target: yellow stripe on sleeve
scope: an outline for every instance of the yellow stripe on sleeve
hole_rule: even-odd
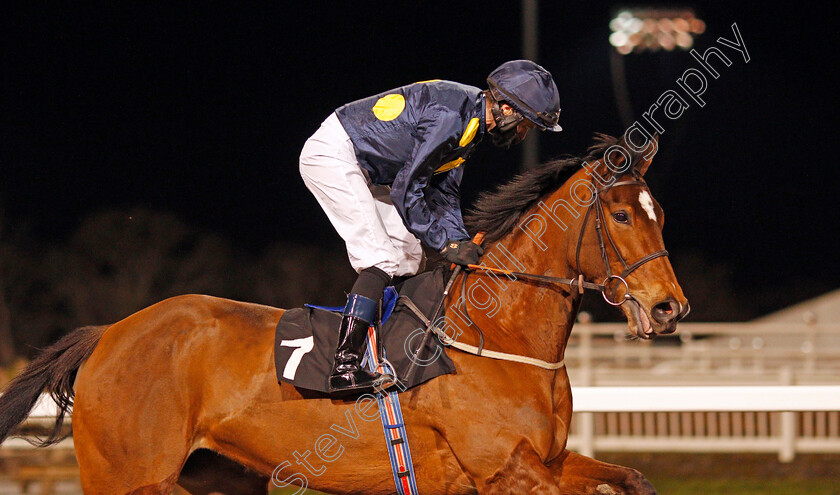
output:
[[[434,174],[442,173],[446,172],[461,165],[466,160],[460,157],[443,165],[436,170],[435,170]]]

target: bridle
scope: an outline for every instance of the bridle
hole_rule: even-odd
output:
[[[624,180],[610,184],[599,189],[593,185],[592,189],[596,191],[595,198],[587,208],[581,227],[576,249],[575,257],[577,278],[561,278],[522,272],[517,272],[493,268],[482,265],[468,265],[469,269],[497,273],[501,273],[514,278],[552,284],[568,285],[572,290],[577,290],[581,295],[585,289],[600,291],[606,303],[617,307],[632,298],[626,278],[637,269],[648,262],[658,258],[668,256],[667,250],[660,250],[647,255],[632,263],[628,263],[622,255],[609,232],[604,226],[606,222],[601,196],[614,187],[630,185],[648,186],[641,178],[634,175],[632,179]],[[605,268],[606,276],[600,284],[584,280],[580,264],[580,253],[587,225],[590,217],[594,217],[595,228],[601,255]],[[613,278],[625,286],[624,298],[620,301],[611,300],[607,295],[608,285]],[[607,240],[624,268],[621,274],[613,274],[607,251]],[[462,289],[466,287],[467,271],[462,278]],[[591,215],[594,209],[596,215]],[[613,296],[616,291],[612,290]]]
[[[596,212],[594,221],[599,244],[600,253],[605,266],[606,276],[599,288],[606,302],[611,305],[618,306],[632,298],[626,279],[631,273],[646,263],[660,257],[668,257],[668,250],[660,250],[647,255],[630,264],[629,265],[620,252],[608,230],[604,226],[606,220],[600,195],[615,187],[630,185],[648,186],[641,178],[635,176],[634,178],[613,183],[596,190],[597,199],[591,203],[587,209],[581,228],[576,250],[575,260],[577,273],[581,274],[580,259],[580,251],[588,220],[594,208]],[[607,285],[611,279],[615,279],[625,286],[625,292],[623,300],[617,302],[607,297]],[[605,236],[624,269],[620,275],[613,274],[607,253]]]
[[[664,249],[646,255],[632,263],[628,263],[622,255],[605,225],[606,221],[601,196],[614,187],[633,185],[648,187],[641,177],[633,173],[633,178],[612,183],[599,189],[592,183],[592,188],[595,192],[595,197],[586,210],[577,243],[575,256],[576,270],[578,274],[576,278],[561,278],[523,272],[517,272],[480,265],[468,265],[461,278],[461,290],[460,305],[461,315],[478,335],[478,346],[467,345],[450,339],[436,327],[435,323],[453,283],[461,270],[460,266],[456,267],[444,289],[443,297],[432,319],[428,320],[418,308],[409,300],[405,301],[409,307],[427,326],[422,345],[416,350],[406,376],[410,378],[417,365],[416,359],[428,340],[432,332],[447,340],[446,344],[475,355],[529,364],[553,371],[564,366],[563,361],[551,363],[524,356],[484,350],[484,335],[482,329],[470,318],[466,304],[467,280],[470,271],[480,271],[492,273],[503,274],[516,280],[523,280],[541,283],[566,285],[583,295],[585,289],[600,291],[607,304],[619,306],[632,299],[626,278],[637,269],[652,260],[669,255]],[[595,227],[602,259],[604,263],[606,276],[600,284],[584,280],[580,264],[580,253],[589,217],[594,217]],[[626,287],[621,301],[611,300],[607,295],[608,285],[614,278]],[[606,241],[608,241],[623,267],[621,274],[613,274],[609,260]],[[479,233],[474,241],[478,244],[482,243],[484,233]]]

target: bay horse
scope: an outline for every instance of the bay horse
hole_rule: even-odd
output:
[[[338,400],[278,383],[273,358],[275,326],[285,310],[201,295],[183,295],[159,302],[111,325],[79,328],[43,351],[0,396],[0,442],[25,418],[42,392],[50,392],[63,410],[47,443],[57,441],[64,413],[72,405],[73,438],[85,494],[168,494],[179,484],[193,494],[266,494],[271,486],[301,485],[333,494],[387,494],[396,491],[376,408],[362,402]],[[653,200],[643,179],[658,143],[651,139],[646,153],[632,152],[625,141],[601,135],[586,156],[550,162],[481,197],[468,221],[471,229],[486,231],[485,259],[515,259],[533,278],[494,277],[482,270],[461,273],[446,301],[447,309],[461,302],[473,323],[457,339],[466,345],[479,345],[478,328],[483,332],[482,348],[560,364],[581,300],[580,283],[556,283],[552,277],[567,277],[591,286],[602,280],[604,298],[620,306],[632,335],[642,340],[672,332],[689,307],[663,248],[663,209]],[[549,369],[452,350],[448,351],[458,370],[401,394],[419,491],[425,494],[655,494],[653,486],[637,470],[604,463],[566,449],[572,410],[572,395],[566,368]],[[488,310],[491,289],[499,304]],[[475,296],[460,300],[464,289]]]

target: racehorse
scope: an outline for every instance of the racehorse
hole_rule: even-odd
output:
[[[521,276],[499,276],[481,268],[460,273],[444,306],[461,308],[471,320],[456,341],[486,349],[557,364],[552,369],[453,350],[448,351],[458,370],[400,394],[420,494],[505,494],[655,494],[653,486],[635,469],[604,463],[566,449],[572,410],[572,393],[562,357],[582,298],[582,287],[595,288],[625,313],[631,335],[644,340],[672,331],[689,308],[663,247],[663,210],[651,196],[643,177],[658,145],[654,137],[642,153],[621,140],[601,135],[586,156],[549,162],[480,197],[467,225],[486,232],[484,260],[515,259]],[[48,441],[56,441],[65,411],[72,404],[73,438],[85,494],[168,494],[177,483],[194,494],[266,494],[272,482],[278,486],[297,484],[334,494],[393,494],[394,482],[376,409],[363,401],[339,400],[277,382],[273,354],[276,324],[285,310],[201,295],[184,295],[159,302],[111,325],[79,328],[43,351],[10,385],[0,400],[0,441],[27,416],[41,392],[50,392],[63,410]]]

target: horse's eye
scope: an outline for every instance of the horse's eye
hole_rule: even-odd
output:
[[[622,211],[618,211],[620,212],[617,212],[612,215],[615,221],[621,223],[629,224],[629,217],[626,212]]]

